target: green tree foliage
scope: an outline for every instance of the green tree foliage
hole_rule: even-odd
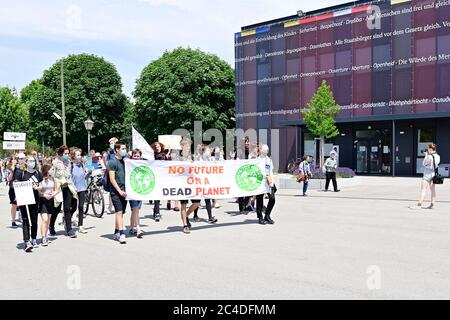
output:
[[[28,113],[27,106],[22,103],[19,98],[16,91],[12,89],[5,87],[0,87],[0,127],[1,141],[3,138],[3,132],[27,132],[28,128]]]
[[[338,135],[339,131],[335,125],[335,121],[334,116],[339,112],[340,108],[334,99],[334,97],[330,87],[324,79],[319,88],[308,104],[308,108],[305,113],[305,120],[308,130],[314,135],[320,138],[320,147],[319,162],[321,167],[323,165],[324,157],[324,146],[325,138],[332,138]]]
[[[91,148],[102,150],[106,148],[110,137],[115,136],[122,138],[126,129],[131,131],[131,128],[125,128],[125,113],[129,107],[127,98],[122,92],[122,86],[121,79],[114,65],[100,57],[85,54],[70,55],[64,59],[64,84],[66,113],[67,145],[80,147],[85,151],[87,147],[87,134],[83,122],[89,118],[94,121],[94,127],[91,133]],[[45,131],[45,142],[54,148],[62,144],[62,122],[52,115],[55,112],[61,115],[61,60],[58,60],[50,69],[46,70],[40,79],[34,81],[21,91],[21,98],[28,107],[30,114],[30,136],[40,142],[40,132]]]
[[[333,93],[325,80],[324,80],[311,100],[308,104],[308,108],[305,113],[305,121],[309,132],[318,137],[332,138],[338,135],[340,133],[335,125],[334,115],[338,113],[340,108],[334,99]]]
[[[136,124],[141,133],[150,141],[157,139],[158,134],[171,134],[175,129],[182,128],[193,131],[194,120],[203,121],[203,129],[216,128],[220,130],[234,127],[236,122],[232,119],[235,113],[234,71],[228,64],[214,55],[206,54],[199,50],[178,48],[171,52],[165,52],[162,57],[146,66],[138,79],[134,93],[135,100]]]

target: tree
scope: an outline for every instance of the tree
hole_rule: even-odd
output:
[[[0,133],[3,139],[3,132],[7,131],[10,132],[27,132],[28,128],[28,116],[29,118],[27,107],[20,100],[15,89],[11,89],[6,87],[0,87]]]
[[[87,145],[87,134],[83,122],[89,118],[94,121],[94,127],[91,133],[91,147],[97,149],[105,149],[111,136],[123,137],[125,130],[125,113],[128,107],[128,100],[122,92],[122,86],[121,79],[114,65],[102,58],[94,55],[81,54],[77,55],[70,55],[64,59],[64,81],[66,116],[67,142],[68,146],[77,146],[86,151]],[[61,114],[61,59],[54,64],[54,65],[44,72],[42,78],[34,81],[21,91],[21,98],[29,108],[30,114],[30,134],[35,140],[40,141],[40,132],[45,131],[45,142],[54,148],[62,144],[62,123],[52,113]]]
[[[203,129],[215,128],[222,130],[234,127],[235,102],[234,79],[234,71],[228,64],[214,55],[206,54],[199,50],[178,48],[170,52],[165,52],[162,57],[146,66],[143,70],[138,80],[133,94],[135,98],[135,111],[138,116],[136,120],[137,128],[149,141],[156,140],[159,134],[171,134],[175,129],[183,128],[192,132],[194,121],[198,120],[203,122]]]
[[[320,138],[320,152],[319,156],[320,166],[323,167],[324,153],[324,144],[325,138],[329,139],[338,135],[339,131],[335,125],[334,115],[339,112],[340,108],[334,99],[333,93],[325,80],[323,80],[317,91],[308,104],[308,108],[305,112],[305,120],[308,130],[314,135]]]

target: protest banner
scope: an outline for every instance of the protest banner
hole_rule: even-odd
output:
[[[127,200],[172,200],[195,199],[227,199],[237,197],[251,196],[270,192],[270,188],[267,184],[266,180],[264,159],[246,160],[235,160],[216,162],[194,162],[130,160],[125,160],[126,186]]]
[[[17,204],[18,206],[27,205],[31,205],[36,204],[33,189],[33,182],[31,181],[28,181],[24,182],[13,182],[13,185],[16,197]]]

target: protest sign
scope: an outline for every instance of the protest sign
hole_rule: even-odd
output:
[[[36,204],[33,189],[33,182],[31,181],[28,181],[24,182],[13,182],[13,185],[16,197],[17,204],[18,206],[27,205],[31,205]]]

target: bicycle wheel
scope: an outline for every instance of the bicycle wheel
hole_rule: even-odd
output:
[[[92,206],[94,214],[94,216],[100,218],[103,216],[105,209],[105,205],[104,198],[103,194],[101,190],[97,188],[95,188],[92,192],[92,197],[91,195],[92,202]]]
[[[86,197],[83,208],[84,217],[86,217],[88,213],[89,209],[89,205],[91,201],[91,193],[92,192],[88,191]]]

